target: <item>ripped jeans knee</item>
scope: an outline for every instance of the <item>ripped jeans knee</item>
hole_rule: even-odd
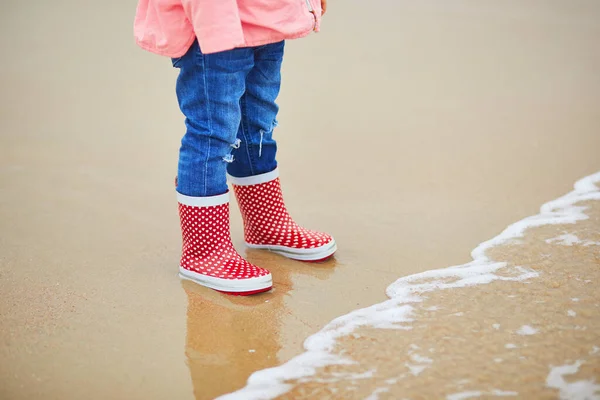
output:
[[[231,153],[229,153],[222,158],[224,162],[228,163],[232,163],[235,159],[234,155]],[[241,145],[241,139],[238,138],[233,144],[230,144],[230,146],[233,150],[232,151],[236,149],[239,149]]]
[[[258,154],[259,158],[262,157],[262,147],[265,133],[272,136],[274,128],[278,126],[278,120],[274,119],[269,130],[267,131],[266,131],[262,129],[259,130],[260,136],[259,146],[259,150]]]

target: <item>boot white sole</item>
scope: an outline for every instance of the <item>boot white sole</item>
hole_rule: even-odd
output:
[[[291,259],[302,261],[318,261],[327,259],[337,251],[337,246],[335,240],[332,240],[331,242],[320,247],[308,249],[299,249],[276,245],[259,245],[247,243],[246,244],[249,248],[267,250],[281,255]]]
[[[240,279],[226,279],[211,277],[188,270],[180,266],[179,271],[179,275],[181,279],[189,280],[201,285],[218,291],[230,293],[245,293],[249,294],[256,293],[268,290],[272,287],[272,275],[270,274],[254,278]]]

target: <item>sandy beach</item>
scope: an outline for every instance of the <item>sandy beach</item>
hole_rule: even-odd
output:
[[[303,341],[337,317],[387,300],[386,288],[400,277],[470,262],[472,250],[516,221],[538,213],[541,205],[572,190],[575,181],[600,170],[600,4],[594,1],[395,1],[330,3],[321,34],[287,44],[277,137],[283,188],[290,211],[301,224],[332,233],[340,247],[335,259],[321,264],[303,264],[243,247],[241,217],[232,203],[233,243],[248,260],[273,271],[275,290],[248,298],[227,296],[177,279],[180,237],[173,180],[183,123],[174,94],[175,71],[168,60],[141,51],[133,44],[132,25],[136,2],[6,1],[0,6],[0,48],[4,57],[0,72],[0,399],[209,399],[242,389],[251,373],[283,364],[304,352]],[[519,398],[570,398],[551,382],[600,381],[597,290],[600,245],[600,226],[598,202],[585,202],[587,218],[572,225],[539,227],[527,232],[520,242],[490,249],[490,258],[534,270],[540,275],[526,282],[503,282],[432,293],[413,316],[412,330],[361,328],[334,348],[358,361],[355,367],[326,368],[301,381],[290,381],[288,398],[435,398],[467,392],[486,399],[508,391]],[[575,372],[546,381],[553,368],[580,362]]]

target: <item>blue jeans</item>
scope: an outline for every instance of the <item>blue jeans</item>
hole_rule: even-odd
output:
[[[284,41],[257,47],[242,48],[211,54],[203,54],[196,40],[184,56],[172,60],[173,66],[180,69],[175,88],[180,108],[185,117],[186,131],[181,143],[178,168],[177,191],[184,195],[198,197],[219,195],[227,192],[226,172],[235,177],[245,177],[270,172],[277,167],[276,156],[277,145],[272,136],[278,110],[275,101],[279,93],[281,77],[280,71],[284,52]]]

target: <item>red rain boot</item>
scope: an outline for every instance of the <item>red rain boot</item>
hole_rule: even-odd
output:
[[[219,291],[239,295],[247,295],[267,291],[272,288],[272,277],[269,271],[250,264],[237,253],[231,241],[229,221],[229,193],[217,196],[207,197],[190,197],[177,193],[183,240],[183,247],[180,265],[180,277]]]
[[[296,224],[287,211],[284,202],[281,189],[278,170],[276,169],[269,173],[243,178],[229,176],[243,217],[246,244],[251,248],[270,250],[292,259],[304,261],[322,261],[332,256],[337,249],[335,241],[332,237],[324,233],[308,230]]]

